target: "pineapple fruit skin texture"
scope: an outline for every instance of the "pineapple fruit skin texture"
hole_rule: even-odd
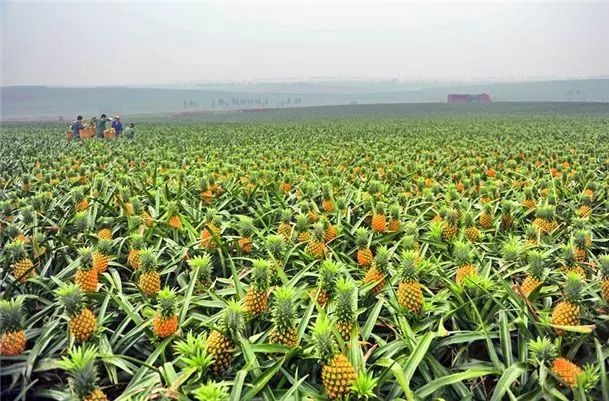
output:
[[[96,292],[98,284],[98,273],[95,269],[87,270],[83,270],[79,269],[76,273],[75,280],[76,284],[85,292]]]
[[[384,288],[385,284],[385,279],[383,274],[378,271],[375,267],[371,267],[366,273],[364,277],[364,283],[378,283],[371,289],[376,295]]]
[[[144,293],[148,296],[158,293],[160,290],[160,275],[156,272],[144,272],[140,277],[139,283],[140,287]]]
[[[344,355],[338,353],[328,365],[324,365],[322,369],[322,380],[329,398],[334,400],[342,398],[351,391],[351,387],[356,380],[356,376],[355,369]]]
[[[259,291],[254,288],[249,288],[246,294],[244,302],[244,307],[247,312],[253,315],[257,315],[265,311],[268,303],[268,295],[266,291]]]
[[[176,332],[178,327],[178,320],[176,315],[168,317],[163,317],[160,313],[156,313],[153,319],[153,330],[156,335],[161,338],[165,338],[170,336]]]
[[[28,279],[36,276],[36,272],[34,268],[33,262],[28,258],[24,258],[14,263],[13,268],[13,276],[18,279],[20,283],[25,283]]]
[[[234,357],[233,352],[235,346],[233,342],[218,331],[214,330],[207,339],[207,346],[209,354],[213,356],[214,360],[213,364],[211,366],[211,370],[214,375],[220,375],[226,371],[230,366]]]
[[[423,300],[423,295],[420,283],[416,282],[401,282],[398,287],[397,295],[399,304],[410,311],[414,313],[420,313],[422,308]]]
[[[95,330],[97,325],[95,316],[91,310],[85,307],[80,313],[72,318],[69,323],[70,330],[73,335],[77,341],[82,342],[88,340]]]
[[[552,366],[552,371],[564,382],[570,387],[574,387],[577,383],[577,378],[582,372],[581,368],[564,358],[560,357],[553,361]]]
[[[579,325],[580,321],[580,308],[576,305],[567,301],[560,301],[556,306],[552,312],[551,320],[553,325],[568,326],[574,326]],[[565,334],[565,330],[556,329],[557,334],[561,336]]]
[[[107,401],[108,399],[104,392],[103,391],[99,389],[95,389],[90,393],[86,396],[84,397],[83,401]]]
[[[127,260],[129,265],[135,270],[139,269],[140,265],[139,250],[135,249],[133,249],[129,252]]]
[[[273,329],[269,335],[269,343],[274,344],[279,344],[287,346],[291,348],[295,347],[297,343],[297,334],[296,329],[297,328],[293,327],[287,330],[278,330],[277,328]]]
[[[360,266],[364,267],[368,266],[372,263],[373,257],[372,251],[368,248],[363,248],[365,249],[359,249],[357,252],[357,259]]]
[[[0,355],[5,356],[15,356],[20,355],[24,352],[26,343],[26,338],[24,330],[18,330],[16,331],[6,332],[0,336]]]

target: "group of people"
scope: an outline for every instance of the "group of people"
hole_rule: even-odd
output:
[[[106,124],[111,121],[111,127],[115,130],[116,136],[120,136],[124,134],[124,138],[132,139],[135,133],[134,124],[130,123],[123,131],[123,125],[118,114],[114,119],[108,118],[106,114],[101,114],[99,119],[93,117],[89,123],[89,127],[93,127],[95,131],[95,137],[100,138],[104,138],[104,132],[106,129]],[[70,128],[73,134],[73,139],[80,139],[80,131],[86,129],[88,125],[83,122],[83,118],[80,114],[72,124]]]

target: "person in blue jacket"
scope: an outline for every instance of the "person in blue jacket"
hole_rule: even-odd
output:
[[[112,128],[114,128],[117,136],[119,136],[122,134],[123,130],[122,122],[120,120],[120,116],[117,115],[112,123]]]
[[[84,124],[83,123],[83,118],[80,114],[76,119],[77,120],[72,123],[71,128],[73,135],[73,139],[80,139],[80,130],[85,128]]]

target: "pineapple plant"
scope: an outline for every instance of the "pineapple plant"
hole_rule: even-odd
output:
[[[364,283],[376,283],[371,290],[377,295],[385,286],[386,279],[389,274],[390,257],[389,252],[386,246],[382,246],[378,248],[377,253],[373,260],[371,268],[366,273],[363,280]]]
[[[532,189],[527,187],[524,191],[524,196],[523,205],[526,209],[530,211],[534,211],[536,207],[536,202],[534,198],[533,190]]]
[[[206,212],[204,227],[201,234],[201,246],[204,248],[209,248],[210,250],[214,250],[218,244],[220,239],[221,231],[221,221],[220,217],[216,215],[216,209],[208,209],[207,214]]]
[[[400,229],[401,221],[401,209],[399,204],[397,203],[392,204],[389,209],[389,214],[390,218],[387,227],[388,231],[392,232],[396,232]]]
[[[253,262],[251,274],[252,274],[252,283],[246,293],[244,301],[244,310],[253,316],[258,315],[265,311],[268,303],[268,294],[270,283],[270,277],[271,267],[268,261],[262,259],[258,259]]]
[[[328,301],[334,297],[337,282],[342,270],[342,266],[329,259],[327,259],[322,262],[317,281],[317,288],[312,289],[310,292],[310,296],[316,299],[320,306],[323,308],[327,305]]]
[[[526,276],[522,284],[522,290],[525,296],[529,296],[532,292],[543,284],[545,272],[545,262],[546,256],[544,252],[537,250],[530,250],[527,255],[528,271]]]
[[[467,211],[463,213],[463,223],[465,230],[465,237],[471,242],[478,242],[480,238],[480,233],[478,229],[475,224],[474,218],[471,212]]]
[[[578,263],[577,259],[577,255],[576,246],[570,243],[566,244],[562,247],[562,258],[560,269],[564,274],[573,273],[577,274],[584,281],[586,277],[586,273],[582,266]]]
[[[346,342],[351,336],[356,319],[357,303],[357,293],[355,285],[350,281],[344,278],[340,278],[337,282],[335,290],[335,298],[333,302],[333,314],[335,318],[335,326],[342,337]]]
[[[20,240],[15,240],[7,246],[12,262],[12,274],[15,279],[21,283],[25,283],[29,279],[37,276],[37,273],[35,269],[34,264],[27,254],[25,243]]]
[[[56,290],[56,295],[59,302],[69,319],[69,328],[76,341],[83,342],[89,339],[96,329],[97,323],[95,315],[87,305],[84,295],[80,288],[75,284],[67,284]]]
[[[252,240],[252,236],[255,231],[254,223],[252,218],[248,216],[239,216],[238,229],[241,236],[238,241],[239,248],[243,253],[247,254],[252,252],[253,245]]]
[[[483,207],[483,211],[479,218],[479,222],[480,226],[484,229],[489,229],[493,227],[494,223],[494,217],[493,206],[489,203],[485,203]]]
[[[111,253],[112,255],[112,242],[106,239],[102,239],[98,241],[98,242],[92,256],[92,261],[94,270],[98,273],[102,273],[106,271],[109,264],[110,258]]]
[[[295,229],[298,234],[297,238],[299,243],[308,243],[311,237],[309,230],[309,220],[305,214],[299,214],[296,218],[296,225]]]
[[[548,204],[540,206],[536,209],[536,217],[533,222],[539,229],[542,232],[546,234],[550,233],[556,229],[558,225],[555,218],[555,208]]]
[[[574,232],[575,256],[575,260],[578,262],[586,262],[588,259],[588,252],[592,245],[592,238],[590,232],[584,229],[579,229]]]
[[[308,243],[306,249],[308,254],[318,259],[323,259],[325,255],[326,251],[325,239],[326,231],[324,227],[322,222],[317,222],[313,227],[311,238]]]
[[[441,222],[442,222],[442,232],[441,236],[444,241],[451,241],[455,238],[458,231],[459,219],[458,211],[453,208],[446,209],[445,215]]]
[[[574,273],[569,273],[566,278],[566,282],[563,288],[563,296],[560,302],[558,302],[552,310],[551,321],[553,325],[562,326],[576,326],[580,324],[580,300],[583,283],[581,277]],[[565,334],[564,330],[556,328],[557,334],[561,336]]]
[[[207,384],[202,385],[195,390],[193,394],[197,401],[229,401],[229,393],[227,384],[222,382],[218,383],[210,380]]]
[[[322,187],[322,206],[323,210],[327,213],[331,213],[334,212],[335,208],[335,204],[332,198],[331,192],[331,188],[329,184],[324,184]]]
[[[514,223],[513,208],[513,203],[508,200],[503,200],[501,203],[501,222],[500,226],[503,231],[511,229]]]
[[[180,230],[182,229],[182,222],[181,217],[179,212],[179,208],[177,203],[172,201],[168,204],[167,209],[167,223],[171,229]]]
[[[601,296],[604,301],[609,303],[609,255],[605,254],[599,257],[599,269],[601,277]]]
[[[104,392],[99,388],[99,379],[95,362],[97,355],[97,349],[93,346],[88,346],[84,345],[70,350],[67,357],[63,357],[58,363],[59,367],[67,372],[69,376],[68,380],[71,391],[77,400],[82,401],[107,401],[108,399]]]
[[[398,303],[403,307],[409,311],[416,314],[420,313],[423,303],[423,295],[419,279],[419,258],[415,250],[404,250],[401,255],[401,260],[398,271],[400,279],[397,292]]]
[[[330,221],[325,218],[323,218],[319,220],[323,224],[325,231],[324,238],[324,242],[327,243],[333,241],[337,236],[338,232],[337,227],[330,222]]]
[[[232,299],[224,309],[218,328],[212,331],[207,340],[206,344],[208,353],[212,356],[214,361],[211,366],[211,370],[214,375],[218,376],[224,373],[230,366],[234,358],[234,352],[236,348],[236,344],[243,333],[245,324],[244,321],[244,315],[245,311],[241,305]]]
[[[470,279],[478,274],[475,266],[471,263],[472,255],[472,251],[468,243],[460,242],[455,242],[453,252],[453,258],[457,268],[455,276],[455,281],[457,285],[461,285],[465,284],[466,280]]]
[[[160,338],[165,338],[175,333],[178,328],[178,318],[175,312],[176,307],[175,294],[170,288],[165,288],[158,293],[158,309],[154,316],[152,323],[154,334]]]
[[[131,243],[130,250],[128,254],[127,261],[128,265],[135,270],[139,269],[141,265],[140,260],[140,251],[144,246],[144,236],[138,233],[131,234]]]
[[[580,367],[563,357],[559,357],[556,346],[550,342],[550,340],[544,337],[542,338],[539,337],[535,340],[531,340],[529,343],[529,349],[534,361],[540,365],[548,365],[552,373],[563,383],[570,387],[574,387],[577,385],[578,379],[584,372]]]
[[[384,233],[387,227],[386,208],[385,204],[383,202],[379,202],[375,205],[371,223],[371,227],[374,232],[380,233]]]
[[[22,308],[22,298],[18,298],[11,300],[0,300],[0,356],[15,356],[20,355],[24,352],[26,344],[26,339]]]
[[[271,274],[273,277],[276,273],[278,268],[282,266],[286,248],[286,244],[284,238],[279,235],[269,235],[265,242],[265,247],[270,257],[271,269]]]
[[[338,352],[337,347],[336,340],[332,332],[330,321],[325,318],[319,317],[313,330],[313,338],[319,361],[322,366],[322,381],[328,396],[331,400],[341,399],[349,394],[357,376],[353,366],[344,354]]]
[[[281,236],[286,242],[290,242],[292,238],[293,228],[290,222],[292,217],[292,213],[289,209],[285,209],[281,211],[280,219],[281,223],[279,225],[277,230],[277,234]]]
[[[275,297],[271,314],[272,316],[273,327],[268,337],[271,344],[281,344],[292,348],[296,346],[298,340],[297,335],[297,331],[295,322],[296,314],[294,301],[295,293],[294,289],[287,287],[279,287],[274,290]]]
[[[202,294],[208,291],[208,289],[211,289],[213,285],[212,278],[212,268],[211,257],[205,253],[205,254],[191,258],[188,262],[189,266],[194,270],[198,270],[198,277],[196,285],[196,289],[197,293]]]
[[[82,291],[87,292],[96,292],[98,285],[98,270],[94,267],[93,258],[93,249],[90,247],[82,247],[78,249],[79,257],[79,266],[76,272],[75,278],[75,282]]]
[[[139,286],[143,293],[148,296],[152,296],[160,291],[160,275],[158,271],[158,266],[157,257],[152,248],[145,248],[140,251],[140,269],[138,269],[139,275]]]
[[[103,227],[98,231],[97,236],[99,240],[112,240],[113,238],[113,234],[111,229],[110,228],[112,223],[111,219],[105,218],[107,219],[102,219],[101,227]]]
[[[365,228],[361,227],[356,230],[355,235],[355,241],[357,248],[357,260],[360,266],[365,268],[371,264],[373,259],[373,255],[371,250],[369,247],[369,236],[368,232]]]

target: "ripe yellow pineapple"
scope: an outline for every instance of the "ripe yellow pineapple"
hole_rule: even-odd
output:
[[[220,226],[221,222],[220,217],[216,215],[216,209],[208,209],[205,219],[205,223],[201,235],[201,246],[204,248],[208,248],[211,250],[215,249],[218,244],[220,240],[221,230]]]
[[[310,239],[311,235],[309,231],[308,232],[309,226],[309,222],[307,216],[303,214],[299,214],[296,218],[296,230],[298,234],[298,242],[303,243],[307,243]]]
[[[210,369],[214,375],[220,375],[226,371],[230,366],[234,357],[234,353],[239,337],[243,335],[244,325],[244,308],[232,299],[225,308],[219,324],[218,330],[213,330],[207,340],[207,352],[213,357],[214,361]]]
[[[463,215],[463,224],[465,228],[465,237],[471,242],[475,242],[479,241],[480,237],[480,233],[478,229],[475,225],[474,218],[470,211],[466,211]]]
[[[566,278],[566,282],[563,289],[563,299],[556,304],[552,312],[551,320],[553,325],[564,326],[575,326],[580,324],[580,308],[579,304],[580,300],[580,295],[583,285],[580,277],[574,273],[569,273]],[[561,329],[556,329],[557,334],[561,336],[565,334],[565,331]]]
[[[452,241],[455,237],[458,231],[459,220],[458,211],[452,208],[448,208],[446,212],[443,220],[442,221],[442,232],[441,236],[444,241]]]
[[[334,295],[337,281],[342,270],[342,265],[336,263],[329,259],[327,259],[322,262],[317,281],[317,288],[312,288],[309,294],[312,298],[316,298],[317,301],[322,308],[326,306],[328,302]]]
[[[331,400],[341,399],[348,395],[351,391],[351,387],[355,384],[357,377],[353,366],[344,354],[338,352],[335,338],[332,332],[330,322],[325,318],[319,317],[313,331],[313,337],[319,361],[322,365],[322,381],[328,396]]]
[[[377,251],[377,255],[373,258],[372,266],[366,273],[363,280],[364,283],[376,283],[372,289],[373,293],[379,293],[384,288],[386,279],[389,273],[389,269],[390,257],[389,252],[386,246],[381,246]]]
[[[166,288],[158,293],[158,309],[153,319],[153,330],[156,335],[161,338],[165,338],[175,333],[178,327],[178,318],[175,312],[175,294],[171,289]]]
[[[386,214],[385,207],[385,203],[380,202],[375,205],[374,211],[371,222],[371,227],[374,232],[383,233],[385,232],[387,224]]]
[[[70,320],[69,325],[70,330],[76,341],[80,342],[87,341],[96,329],[97,325],[95,316],[91,310],[86,306],[84,294],[76,284],[68,284],[59,288],[56,292],[57,297],[60,303],[63,307]]]
[[[337,283],[335,290],[335,299],[332,313],[335,318],[335,325],[339,333],[346,342],[351,336],[356,319],[357,303],[357,294],[355,285],[351,281],[341,278]]]
[[[24,328],[24,324],[22,312],[22,299],[18,298],[13,300],[0,300],[0,356],[13,356],[20,355],[24,352],[26,344],[26,338]]]
[[[527,255],[528,267],[528,272],[522,284],[522,288],[523,292],[527,297],[544,282],[545,258],[545,254],[538,250],[530,250]]]
[[[387,226],[387,230],[391,232],[395,232],[399,230],[400,229],[401,221],[401,212],[400,205],[396,203],[389,208],[389,211],[390,219]]]
[[[453,257],[457,266],[457,272],[456,270],[455,280],[457,285],[461,285],[465,284],[466,280],[477,276],[477,270],[475,266],[471,262],[472,254],[471,249],[468,243],[456,242],[454,248],[453,253]]]
[[[197,293],[201,294],[206,292],[213,287],[212,276],[212,268],[211,257],[206,253],[202,255],[194,257],[188,261],[189,266],[194,270],[198,270],[198,277],[197,282],[195,286]]]
[[[326,247],[324,242],[325,232],[324,228],[323,223],[319,222],[314,225],[311,237],[307,245],[306,249],[308,254],[318,259],[323,259],[325,255],[326,251]]]
[[[601,295],[604,301],[609,303],[609,255],[606,254],[599,257],[599,269],[601,276]]]
[[[330,185],[328,184],[324,184],[322,188],[322,206],[323,210],[327,213],[331,213],[334,212],[335,208],[335,204],[332,198],[331,193]]]
[[[479,222],[481,227],[485,229],[489,229],[493,227],[494,223],[493,208],[491,204],[487,202],[484,206],[482,214],[480,215]]]
[[[89,292],[93,292],[97,291],[98,281],[98,270],[94,268],[93,259],[93,250],[89,247],[83,247],[79,249],[79,265],[75,277],[75,282],[82,291]]]
[[[550,205],[546,204],[538,207],[536,211],[536,217],[533,223],[535,225],[544,233],[548,234],[555,230],[558,225],[555,218],[555,209]]]
[[[536,202],[534,198],[533,191],[531,188],[526,188],[524,192],[524,196],[523,205],[526,208],[530,211],[531,211],[535,210],[536,206]]]
[[[288,209],[284,209],[281,213],[281,218],[280,216],[281,222],[279,226],[277,233],[282,237],[283,237],[286,242],[291,242],[293,229],[290,222],[292,215],[291,211]]]
[[[297,344],[297,332],[295,322],[295,307],[294,302],[295,292],[292,288],[286,287],[279,287],[274,291],[275,299],[273,306],[272,313],[273,328],[269,334],[269,342],[272,344],[281,344],[290,347],[295,347]]]
[[[141,264],[140,261],[140,251],[144,245],[144,238],[140,233],[136,233],[131,236],[131,248],[128,255],[127,259],[128,265],[135,270],[139,269]]]
[[[98,243],[92,257],[93,268],[99,273],[105,272],[107,269],[110,260],[110,256],[112,252],[112,243],[110,240],[100,239]]]
[[[244,308],[246,312],[252,315],[257,315],[265,311],[268,303],[268,292],[270,284],[270,272],[271,268],[268,261],[262,259],[258,259],[253,262],[252,273],[252,283],[248,289],[244,301]]]
[[[575,260],[578,262],[586,262],[588,259],[588,251],[592,245],[592,240],[591,233],[584,229],[579,229],[574,233],[575,253]]]
[[[153,250],[149,248],[140,250],[140,269],[138,270],[140,274],[139,281],[139,286],[143,293],[150,296],[159,292],[160,288],[160,275],[157,270],[157,258]]]
[[[513,203],[508,200],[504,200],[501,204],[501,226],[500,224],[502,230],[508,230],[513,227],[514,222],[514,218],[512,213],[513,207]]]
[[[360,266],[365,267],[369,266],[373,260],[373,255],[371,250],[369,247],[369,237],[368,233],[366,229],[361,227],[356,230],[355,236],[355,240],[357,248],[357,260]]]
[[[238,241],[238,246],[242,253],[251,253],[253,248],[253,243],[251,238],[255,231],[254,223],[252,218],[248,216],[239,216],[238,229],[241,236]]]
[[[577,383],[577,378],[585,372],[582,369],[572,362],[562,357],[558,357],[558,353],[555,345],[550,340],[545,337],[541,338],[538,337],[537,340],[530,340],[529,345],[530,352],[533,361],[540,365],[549,365],[551,372],[563,383],[570,387],[574,387]]]
[[[16,280],[22,283],[24,283],[30,278],[36,277],[37,273],[34,267],[32,260],[28,257],[24,242],[20,240],[12,241],[7,247],[8,252],[9,251],[12,262],[13,260],[12,269],[12,273]]]
[[[414,313],[420,313],[423,303],[423,295],[419,279],[418,266],[419,258],[415,250],[405,250],[401,255],[401,261],[399,269],[400,281],[397,293],[398,302],[401,306]]]
[[[562,357],[560,357],[555,359],[552,363],[552,369],[553,373],[557,376],[566,384],[571,387],[574,387],[577,383],[577,377],[583,373],[582,369],[570,361]]]

